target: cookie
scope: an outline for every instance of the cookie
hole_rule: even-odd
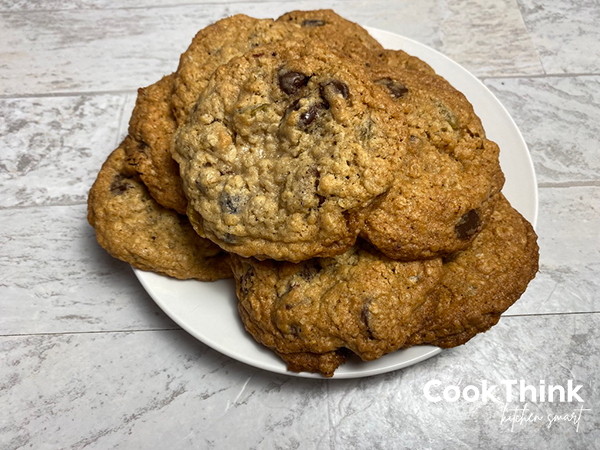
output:
[[[284,24],[279,24],[271,19],[257,19],[242,14],[238,14],[218,21],[199,31],[186,51],[181,55],[179,64],[174,80],[174,88],[172,98],[173,112],[179,126],[185,123],[190,111],[195,104],[200,94],[205,88],[212,73],[220,66],[256,47],[280,41],[286,39],[294,40],[294,32],[293,28]]]
[[[279,17],[276,22],[298,25],[307,36],[309,40],[318,40],[339,51],[348,50],[346,54],[352,54],[351,47],[347,45],[358,44],[368,51],[377,52],[383,51],[382,45],[367,32],[363,27],[340,16],[332,10],[324,10],[302,11],[298,11],[289,12]]]
[[[512,208],[508,201],[501,195],[488,225],[474,240],[469,248],[448,258],[444,263],[443,272],[440,283],[433,293],[437,300],[437,308],[426,326],[415,334],[408,340],[407,345],[430,344],[445,348],[453,347],[463,344],[479,333],[486,331],[498,322],[502,313],[508,309],[524,292],[530,280],[534,278],[538,270],[539,252],[536,235],[531,224]]]
[[[374,57],[379,64],[387,65],[394,69],[411,70],[426,73],[431,75],[435,75],[434,69],[421,59],[417,57],[400,50],[382,49],[384,50],[377,51],[371,54],[371,57]],[[367,61],[369,58],[365,58]]]
[[[354,243],[361,224],[356,221],[358,214],[391,187],[405,151],[404,115],[385,89],[370,80],[360,64],[332,53],[327,46],[312,42],[288,42],[258,48],[217,68],[199,99],[186,125],[179,128],[174,141],[174,158],[178,161],[188,199],[188,216],[199,234],[210,239],[226,250],[246,257],[269,258],[296,262],[316,256],[329,256],[341,253]]]
[[[271,19],[257,19],[241,14],[235,15],[218,21],[199,31],[188,48],[181,56],[175,76],[172,102],[174,115],[179,125],[184,124],[199,95],[205,88],[212,73],[220,66],[256,47],[273,44],[278,42],[308,39],[321,41],[338,50],[348,41],[361,43],[371,50],[382,50],[381,45],[358,25],[344,19],[330,10],[320,11],[297,11],[286,14],[275,21]]]
[[[192,278],[205,281],[231,277],[227,254],[221,251],[219,247],[195,233],[187,218],[159,205],[150,194],[132,165],[128,163],[125,150],[128,145],[137,145],[129,136],[109,157],[103,165],[90,191],[88,201],[88,221],[95,228],[97,240],[111,255],[140,269],[156,272],[180,279]]]
[[[403,110],[409,131],[407,153],[397,174],[394,187],[364,214],[365,223],[362,236],[391,258],[409,260],[447,255],[467,247],[490,218],[505,179],[499,164],[499,149],[495,143],[487,139],[482,125],[468,100],[445,80],[421,67],[414,70],[382,65],[373,60],[369,68],[373,81],[386,88],[390,96]],[[406,60],[405,56],[394,53],[396,59],[388,59],[395,63]]]
[[[178,166],[171,156],[171,140],[176,129],[176,123],[172,113],[170,100],[172,93],[174,75],[172,74],[163,78],[153,85],[139,89],[135,107],[129,125],[129,134],[131,138],[131,145],[127,146],[128,157],[152,196],[160,205],[174,210],[181,214],[185,213],[187,205],[187,200],[184,194]]]
[[[270,348],[288,362],[290,370],[319,372],[330,377],[336,367],[345,360],[349,350],[365,360],[376,359],[405,345],[407,339],[422,327],[435,308],[435,297],[427,295],[436,285],[442,270],[442,262],[440,258],[424,261],[402,262],[389,259],[362,240],[344,254],[329,258],[312,259],[298,264],[270,260],[260,261],[232,255],[232,267],[236,283],[240,316],[246,328],[257,341]]]

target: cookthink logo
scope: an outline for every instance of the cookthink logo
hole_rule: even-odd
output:
[[[583,385],[574,383],[570,378],[565,384],[546,384],[545,380],[541,380],[538,384],[530,384],[523,380],[502,380],[497,384],[490,383],[486,380],[482,380],[481,386],[469,385],[462,387],[455,385],[444,385],[440,380],[434,379],[426,383],[423,390],[424,395],[427,400],[434,403],[443,401],[451,403],[462,401],[470,403],[477,402],[486,403],[491,402],[503,405],[500,424],[510,424],[511,431],[515,431],[515,426],[545,421],[548,429],[560,422],[569,422],[579,431],[579,425],[583,413],[592,410],[584,407],[584,402],[582,390]],[[575,403],[576,407],[568,409],[559,414],[553,413],[545,414],[538,412],[542,409],[538,407],[535,413],[528,409],[528,402],[536,404],[553,403]],[[519,405],[512,407],[516,401]]]

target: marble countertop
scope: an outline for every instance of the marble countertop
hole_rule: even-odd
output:
[[[0,0],[0,331],[0,449],[125,449],[172,448],[297,449],[600,448],[600,48],[600,5],[598,1],[550,0],[435,0],[233,1],[82,0],[22,1]],[[262,371],[222,355],[194,339],[169,319],[148,296],[127,264],[113,259],[98,246],[86,218],[86,195],[101,164],[124,135],[138,87],[147,85],[175,69],[180,55],[198,29],[222,17],[241,12],[257,17],[274,17],[293,9],[316,9],[327,7],[360,24],[399,33],[432,47],[454,59],[480,78],[510,112],[529,146],[538,177],[540,272],[523,297],[491,331],[457,348],[406,369],[367,378],[344,380],[305,379]],[[501,395],[509,380],[534,386],[563,386],[565,402],[522,401]],[[497,402],[483,395],[494,384]]]

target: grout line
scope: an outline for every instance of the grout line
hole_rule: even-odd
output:
[[[70,92],[42,93],[37,93],[31,94],[27,93],[1,94],[0,99],[13,99],[36,98],[51,98],[64,97],[87,96],[114,95],[119,95],[126,94],[128,95],[137,93],[137,89],[123,89],[121,90],[91,91],[84,91],[78,92],[74,91]]]
[[[43,204],[19,205],[10,206],[4,207],[0,207],[0,211],[17,210],[22,210],[35,208],[48,207],[55,207],[76,206],[87,205],[87,193],[86,195],[86,200],[70,202],[49,203]],[[88,189],[88,192],[91,187],[91,183]],[[107,153],[108,158],[109,153]]]
[[[552,73],[546,74],[537,74],[529,75],[525,74],[505,75],[483,76],[478,77],[481,81],[499,79],[517,79],[521,78],[525,79],[550,78],[572,78],[588,76],[600,76],[600,73]]]
[[[121,334],[139,332],[153,332],[176,331],[185,331],[179,327],[173,327],[171,328],[147,329],[115,330],[80,331],[78,331],[35,333],[18,333],[0,334],[0,338],[5,337],[18,337],[41,336],[83,335],[88,334]],[[503,315],[502,318],[504,319],[512,317],[522,318],[535,317],[561,316],[568,315],[595,315],[600,314],[600,311],[587,311],[585,312],[563,312],[535,314],[519,314]]]
[[[545,313],[523,314],[512,314],[502,315],[502,318],[517,317],[521,318],[526,317],[545,317],[552,316],[575,315],[593,315],[600,314],[600,311],[582,311],[578,312],[553,312]]]
[[[114,330],[83,331],[60,332],[32,333],[20,333],[0,334],[0,337],[16,337],[39,336],[54,336],[69,335],[92,334],[109,334],[141,332],[146,332],[179,331],[183,331],[183,329],[179,327],[175,328],[149,329]]]
[[[590,187],[600,187],[600,180],[594,180],[592,181],[582,181],[560,182],[544,182],[538,183],[538,189],[556,189]],[[51,207],[79,206],[83,205],[87,205],[87,200],[83,200],[79,201],[40,204],[22,205],[6,206],[4,207],[0,206],[0,211],[17,210],[22,210],[34,208]]]
[[[76,8],[54,9],[32,9],[10,10],[4,10],[0,11],[0,15],[7,14],[19,14],[68,12],[91,11],[103,11],[153,9],[161,9],[185,7],[200,6],[213,6],[217,7],[222,5],[220,1],[206,2],[199,1],[201,2],[188,2],[172,4],[162,4],[158,3],[151,5],[130,6],[126,7],[88,8]],[[281,3],[281,1],[273,0],[241,0],[235,1],[227,1],[228,5],[262,3]],[[293,4],[293,2],[288,0],[287,3]]]
[[[560,182],[544,182],[538,183],[538,188],[560,188],[583,187],[600,187],[600,180],[593,180],[589,181],[582,181]]]
[[[131,89],[122,89],[99,91],[73,91],[50,93],[26,93],[0,94],[0,100],[35,98],[46,98],[84,96],[117,95],[128,94],[137,95],[137,88]],[[526,75],[518,75],[478,76],[478,79],[482,81],[490,80],[513,79],[532,79],[555,78],[573,78],[587,76],[600,76],[600,73],[572,73],[570,74],[548,74]]]

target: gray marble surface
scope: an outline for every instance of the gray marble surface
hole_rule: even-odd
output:
[[[0,1],[0,328],[0,449],[94,449],[203,448],[293,449],[600,448],[600,143],[600,30],[600,5],[597,1],[537,0],[312,1],[166,1],[55,0],[51,1]],[[262,371],[221,355],[184,332],[153,303],[127,265],[111,258],[98,246],[86,219],[86,195],[100,165],[125,133],[137,89],[176,68],[178,57],[198,29],[217,19],[239,12],[270,18],[292,9],[315,9],[330,6],[353,21],[411,37],[448,55],[478,76],[509,110],[530,148],[538,178],[540,271],[524,295],[494,328],[463,346],[406,369],[372,377],[348,380],[309,380]],[[570,402],[519,401],[502,395],[506,380],[520,380],[539,389],[540,385],[581,386]],[[497,385],[495,401],[443,398],[443,391],[483,392],[486,386]]]

